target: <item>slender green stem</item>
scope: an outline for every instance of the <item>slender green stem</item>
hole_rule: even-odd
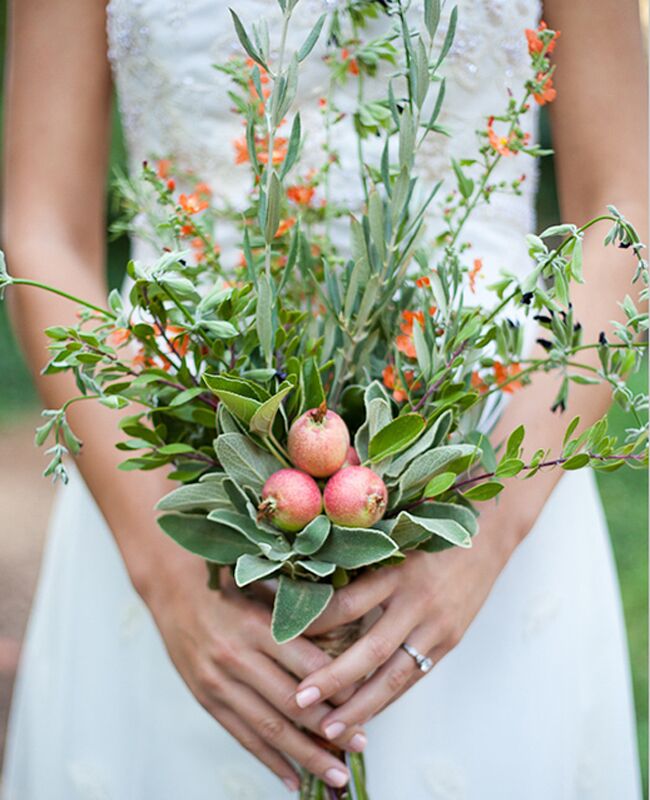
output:
[[[112,319],[117,319],[117,315],[113,312],[107,309],[102,308],[69,293],[40,282],[35,280],[19,278],[11,278],[9,285],[24,285],[39,288],[69,300]]]

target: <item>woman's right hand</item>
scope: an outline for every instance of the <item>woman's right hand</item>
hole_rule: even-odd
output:
[[[304,636],[280,646],[271,637],[271,614],[266,606],[246,597],[228,580],[219,592],[207,588],[207,573],[204,563],[186,559],[182,554],[183,568],[171,580],[156,581],[155,593],[142,593],[153,614],[175,666],[201,705],[248,750],[275,773],[293,792],[299,788],[299,778],[288,757],[333,787],[341,787],[347,783],[350,774],[343,763],[300,728],[319,734],[321,721],[333,708],[324,702],[302,711],[296,704],[295,695],[299,681],[332,659]],[[367,739],[358,725],[333,742],[345,750],[362,751]]]

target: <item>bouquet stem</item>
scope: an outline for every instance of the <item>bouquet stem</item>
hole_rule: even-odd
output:
[[[348,768],[350,775],[350,781],[347,786],[339,789],[329,786],[316,776],[307,772],[303,772],[300,794],[300,800],[369,800],[366,784],[366,774],[363,754],[348,752],[332,747],[331,743],[318,739],[320,745],[324,745],[334,753]],[[360,637],[362,622],[358,620],[342,626],[319,636],[313,637],[312,641],[329,655],[336,658],[351,646]]]

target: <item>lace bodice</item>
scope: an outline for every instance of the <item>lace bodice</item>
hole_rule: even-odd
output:
[[[173,155],[181,167],[189,169],[210,183],[216,194],[236,203],[245,198],[250,179],[248,165],[236,165],[233,141],[243,135],[241,118],[233,113],[227,93],[231,79],[212,67],[240,51],[226,3],[215,0],[111,0],[108,5],[109,56],[113,67],[131,164],[136,170],[143,159]],[[431,136],[425,143],[418,168],[428,185],[450,173],[449,157],[466,158],[477,154],[476,129],[485,128],[488,115],[504,111],[509,89],[520,95],[529,70],[524,29],[538,24],[539,0],[458,0],[459,11],[456,38],[443,68],[447,79],[446,97],[439,122],[451,130],[451,137]],[[533,229],[534,167],[532,159],[522,154],[501,160],[498,176],[508,181],[526,173],[522,196],[500,195],[477,215],[468,231],[477,256],[494,261],[494,267],[516,268],[512,242]],[[322,158],[317,139],[323,135],[318,99],[326,94],[329,72],[323,63],[324,35],[302,70],[296,104],[300,108],[308,141],[302,163],[308,168],[312,158]],[[356,182],[348,177],[358,173],[351,115],[336,128],[336,142],[342,161],[331,179],[336,198],[353,209],[361,203]],[[341,0],[300,0],[288,39],[291,46],[298,47],[322,12],[342,4]],[[263,16],[268,19],[272,41],[278,41],[280,14],[276,0],[237,0],[232,4],[247,25]],[[344,111],[355,107],[355,87],[352,82],[337,91],[336,104]],[[367,159],[378,162],[382,140],[369,140],[366,145]],[[445,3],[438,36],[442,42],[452,2]],[[414,0],[409,13],[422,18],[422,0]],[[371,25],[376,29],[393,23],[383,14]],[[386,88],[378,75],[374,90],[383,97]]]

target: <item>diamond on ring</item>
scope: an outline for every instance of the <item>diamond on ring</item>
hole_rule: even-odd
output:
[[[402,643],[401,648],[414,659],[420,671],[427,674],[433,667],[433,663],[431,659],[421,654],[413,647],[407,643]]]

